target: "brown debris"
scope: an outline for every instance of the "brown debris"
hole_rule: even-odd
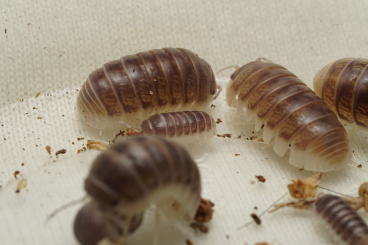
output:
[[[110,145],[101,142],[95,141],[88,141],[87,144],[87,148],[90,149],[101,151],[103,151]]]
[[[19,190],[26,188],[27,184],[27,179],[22,179],[17,185],[16,191],[14,192],[18,193],[21,191]]]
[[[41,117],[37,117],[37,119],[44,119]]]
[[[85,139],[83,138],[77,138],[78,141],[83,140]]]
[[[361,168],[362,168],[362,164],[360,164],[356,167]]]
[[[217,118],[216,124],[218,124],[222,122],[223,121],[219,118]]]
[[[259,225],[261,224],[261,219],[255,214],[253,213],[250,215],[256,224]]]
[[[268,243],[266,242],[261,242],[259,243],[254,244],[256,245],[268,245]]]
[[[51,154],[51,147],[50,146],[46,146],[45,148],[47,151],[50,156]]]
[[[186,245],[193,245],[193,243],[188,239],[186,239]]]
[[[318,186],[319,186],[322,175],[322,173],[320,173],[304,179],[292,180],[293,183],[288,185],[289,192],[291,196],[297,199],[301,199],[305,200],[309,197],[314,198],[316,195]]]
[[[197,230],[203,233],[207,233],[209,231],[208,227],[203,224],[199,223],[192,223],[191,222],[190,227],[194,229],[193,230],[197,231]]]
[[[17,179],[17,175],[20,174],[20,171],[15,171],[14,174],[13,174],[16,179]]]
[[[60,149],[62,150],[58,150],[55,154],[57,156],[60,154],[65,154],[66,153],[66,149]]]
[[[143,131],[137,132],[134,130],[130,128],[127,128],[126,131],[126,135],[129,136],[142,135],[143,133]],[[140,130],[139,128],[135,128],[136,130]]]
[[[231,138],[232,135],[230,134],[222,134],[224,135],[217,134],[217,137],[222,137],[223,138],[228,137],[226,138]]]
[[[41,90],[40,93],[39,91],[35,97],[36,98],[41,94]]]
[[[235,154],[235,156],[239,156],[241,154]]]
[[[258,136],[253,136],[251,137],[250,138],[251,142],[252,141],[258,138],[256,137]]]
[[[196,222],[200,223],[204,223],[208,222],[212,219],[212,215],[214,211],[212,208],[215,205],[209,200],[201,198],[201,201],[196,213],[195,220]]]
[[[241,135],[240,135],[236,138],[234,139],[241,139]]]
[[[124,136],[125,131],[121,131],[121,129],[118,134],[116,134],[114,139],[116,139],[120,136],[124,137],[125,135]]]
[[[258,181],[263,183],[266,182],[266,178],[264,176],[260,175],[258,176],[256,175],[255,177]]]
[[[213,104],[211,104],[211,108],[213,107],[217,107]]]

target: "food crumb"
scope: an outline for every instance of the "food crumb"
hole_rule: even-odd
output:
[[[14,192],[18,193],[21,191],[19,190],[26,188],[27,184],[27,179],[22,179],[17,185],[16,191]]]
[[[40,92],[39,91],[35,97],[36,98],[40,95],[41,91]]]
[[[362,168],[362,164],[360,164],[356,167],[361,168]]]
[[[45,148],[47,151],[50,156],[51,154],[51,147],[50,146],[46,146]]]
[[[217,118],[216,124],[218,124],[222,122],[223,121],[219,118]]]
[[[4,139],[5,140],[6,140],[5,136]]]
[[[255,214],[253,213],[249,216],[251,216],[256,224],[259,225],[261,224],[261,219]]]
[[[20,174],[20,171],[16,171],[14,172],[14,176],[17,180],[17,175]]]
[[[257,176],[256,174],[255,179],[256,177],[258,181],[263,183],[266,182],[266,178],[263,176],[261,175]]]
[[[235,156],[239,156],[241,154],[235,154]]]
[[[22,163],[21,166],[24,166],[24,163]]]
[[[66,153],[66,149],[62,149],[58,151],[54,154],[57,156],[60,154],[65,154]]]

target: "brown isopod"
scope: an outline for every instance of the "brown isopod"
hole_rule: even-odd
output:
[[[368,131],[368,59],[343,58],[345,59],[340,59],[327,65],[316,74],[314,80],[314,89],[316,93],[341,120],[345,123],[357,125],[362,130]]]
[[[217,133],[216,125],[215,121],[208,113],[199,111],[185,111],[183,112],[174,112],[157,114],[150,117],[142,122],[141,127],[140,125],[141,130],[134,129],[128,125],[127,126],[131,128],[129,134],[134,135],[140,134],[147,135],[155,135],[163,137],[167,137],[173,139],[178,139],[182,140],[184,139],[191,140],[195,139],[199,140],[213,138]]]
[[[104,239],[116,242],[124,241],[127,236],[135,231],[141,224],[144,212],[151,204],[155,204],[158,209],[163,211],[167,217],[180,224],[188,225],[194,221],[195,215],[201,199],[201,184],[199,171],[195,163],[187,152],[179,145],[160,137],[152,136],[137,136],[124,141],[115,143],[97,157],[92,166],[85,183],[85,189],[92,200],[83,207],[77,215],[74,225],[75,234],[80,243],[84,245],[94,245]]]
[[[217,97],[221,90],[220,86],[216,84],[215,78],[212,70],[208,63],[189,50],[178,48],[163,48],[126,56],[118,60],[109,62],[91,73],[81,89],[77,99],[78,112],[82,120],[88,125],[96,129],[115,128],[121,126],[118,121],[123,121],[133,126],[138,126],[142,120],[156,113],[164,112],[190,110],[199,110],[205,108],[211,101]]]
[[[326,223],[328,229],[338,235],[338,237],[348,245],[368,245],[368,227],[361,217],[357,214],[355,210],[351,208],[349,204],[339,197],[331,195],[324,195],[317,200],[313,205],[312,209],[317,215],[319,217]]]
[[[284,156],[289,146],[291,148],[289,162],[296,167],[312,171],[323,172],[337,170],[345,166],[350,160],[352,156],[350,144],[345,129],[336,116],[312,90],[292,73],[285,68],[272,62],[262,59],[249,63],[237,69],[232,75],[226,91],[226,100],[229,106],[236,107],[238,114],[242,115],[244,108],[247,121],[255,120],[255,128],[258,132],[264,124],[263,139],[268,144],[275,135],[274,150],[279,156]]]

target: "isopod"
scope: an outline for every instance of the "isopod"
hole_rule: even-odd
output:
[[[346,131],[336,116],[312,90],[292,73],[285,68],[269,61],[258,60],[249,63],[237,69],[232,75],[226,91],[226,100],[229,106],[237,108],[237,112],[242,115],[245,107],[245,116],[248,121],[255,120],[255,128],[257,132],[264,124],[263,139],[267,144],[275,137],[273,150],[280,156],[284,156],[289,146],[290,150],[289,163],[297,167],[312,171],[325,172],[341,169],[350,161],[352,154]]]
[[[186,111],[182,112],[174,112],[157,114],[150,117],[142,122],[141,126],[141,130],[136,130],[130,134],[156,135],[163,137],[176,138],[181,140],[186,139],[198,139],[198,140],[211,138],[217,134],[216,124],[215,121],[208,113],[199,111]]]
[[[92,199],[77,214],[74,225],[75,234],[80,243],[84,245],[91,245],[96,244],[103,239],[114,241],[124,241],[127,236],[135,231],[141,224],[144,212],[151,204],[155,204],[161,210],[171,219],[178,223],[189,225],[194,219],[201,200],[201,184],[199,171],[195,163],[187,152],[178,144],[156,136],[137,136],[124,141],[115,143],[96,158],[85,181],[85,190]]]
[[[368,59],[343,58],[329,64],[324,67],[315,75],[314,82],[314,89],[316,93],[341,120],[345,123],[356,125],[363,130],[368,131]]]
[[[77,109],[82,121],[93,128],[102,129],[120,127],[119,121],[123,121],[133,126],[138,126],[142,120],[156,113],[173,111],[198,110],[205,108],[220,93],[221,87],[216,82],[212,69],[208,63],[189,50],[178,48],[162,48],[127,56],[107,63],[90,74],[80,90],[77,100]]]
[[[317,200],[313,205],[312,209],[324,222],[327,226],[330,231],[334,231],[342,241],[349,245],[368,245],[368,226],[363,220],[350,205],[339,197],[331,195],[324,195]]]

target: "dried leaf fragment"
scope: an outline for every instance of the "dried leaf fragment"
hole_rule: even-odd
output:
[[[241,154],[235,154],[235,156],[239,156]]]
[[[87,148],[90,149],[101,151],[104,151],[107,147],[108,149],[108,144],[102,143],[103,142],[93,141],[88,141],[87,144]]]
[[[47,151],[50,156],[51,154],[51,147],[50,146],[46,146],[45,148]]]
[[[209,222],[212,218],[212,215],[214,211],[212,208],[215,205],[209,200],[201,198],[201,201],[199,206],[195,217],[195,221],[201,223]]]
[[[216,124],[218,124],[222,122],[223,121],[219,118],[217,118]]]
[[[19,193],[21,189],[22,189],[26,188],[27,184],[27,179],[23,179],[17,184],[16,193]]]
[[[57,156],[60,154],[65,154],[66,153],[66,149],[62,149],[58,151],[54,154]]]
[[[40,92],[39,91],[35,97],[36,98],[40,95],[41,91]]]
[[[309,197],[314,198],[316,195],[318,186],[319,186],[322,175],[322,173],[319,173],[308,178],[295,180],[292,180],[293,183],[288,185],[289,192],[291,196],[297,199],[301,199],[305,200]]]

